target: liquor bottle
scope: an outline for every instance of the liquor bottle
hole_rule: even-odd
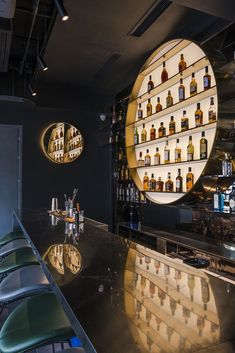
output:
[[[121,180],[125,180],[125,169],[124,165],[122,165],[120,174],[120,178]]]
[[[137,166],[140,167],[144,166],[144,159],[142,157],[142,152],[139,152],[139,158],[137,162]]]
[[[216,189],[216,191],[213,198],[214,204],[214,211],[217,212],[222,212],[224,207],[224,199],[223,195],[219,186],[217,186]]]
[[[205,75],[203,77],[203,84],[204,90],[206,90],[210,88],[211,86],[211,76],[208,72],[208,66],[206,66],[205,69]]]
[[[160,124],[160,126],[158,130],[158,138],[160,138],[166,136],[166,130],[162,121]]]
[[[175,154],[175,163],[177,163],[181,162],[181,149],[179,145],[179,140],[178,137],[176,141]]]
[[[147,110],[147,116],[148,116],[152,115],[152,106],[151,101],[152,100],[148,99]]]
[[[233,122],[233,127],[230,131],[228,135],[229,138],[234,138],[235,136],[235,119]]]
[[[151,177],[151,178],[149,182],[149,189],[152,191],[156,191],[156,181],[154,177],[154,175],[152,172]]]
[[[166,98],[166,108],[167,108],[173,105],[173,97],[171,96],[171,92],[172,91],[168,90],[168,94]]]
[[[76,135],[75,128],[73,128],[73,139]]]
[[[154,83],[153,83],[151,75],[150,74],[149,79],[147,87],[147,90],[150,91],[154,88]]]
[[[189,121],[187,117],[186,116],[186,110],[184,110],[183,113],[183,117],[181,119],[181,131],[185,131],[188,130],[189,126]]]
[[[130,180],[130,172],[128,168],[129,167],[126,167],[125,172],[125,180]]]
[[[183,101],[185,98],[185,86],[183,84],[183,80],[184,79],[180,78],[180,86],[178,87],[178,91],[179,101]]]
[[[230,213],[230,193],[227,189],[224,194],[224,203],[223,212],[226,213]]]
[[[162,110],[162,106],[160,102],[160,97],[157,97],[157,103],[156,108],[156,112],[160,112]]]
[[[143,190],[149,190],[149,178],[147,174],[147,173],[146,171],[143,179]]]
[[[116,116],[115,105],[113,105],[112,108],[112,124],[113,126],[116,122]]]
[[[182,192],[183,190],[183,179],[181,175],[181,169],[178,169],[178,174],[176,178],[176,192]]]
[[[191,167],[188,168],[188,173],[186,175],[186,189],[187,193],[193,186],[194,182],[194,175],[193,175]]]
[[[156,137],[156,128],[155,130],[153,123],[152,126],[150,130],[150,140],[154,140]]]
[[[145,124],[143,124],[143,127],[141,133],[141,142],[146,142],[147,140],[147,132],[145,128]]]
[[[138,120],[142,119],[143,117],[143,110],[141,108],[141,102],[139,105],[139,108],[137,112],[137,116]]]
[[[171,179],[171,174],[172,173],[168,172],[168,178],[166,182],[165,183],[165,191],[168,192],[173,192],[173,183]]]
[[[134,135],[134,145],[139,144],[139,134],[137,128],[138,127],[136,127]]]
[[[62,127],[60,130],[60,138],[62,138],[64,134],[63,133]]]
[[[216,120],[216,112],[214,103],[214,99],[212,96],[210,99],[210,106],[208,112],[208,122],[211,123],[215,122]]]
[[[55,139],[56,141],[59,137],[58,132],[56,130],[55,137]]]
[[[197,127],[202,125],[203,123],[203,112],[200,107],[200,103],[197,103],[197,108],[195,112],[195,126]]]
[[[232,190],[230,194],[229,199],[230,213],[234,213],[235,211],[235,183],[233,183],[232,186]]]
[[[189,136],[189,142],[187,148],[187,161],[193,161],[194,157],[194,147],[192,143],[192,136]]]
[[[167,73],[165,61],[163,61],[163,69],[161,75],[161,81],[162,83],[168,80],[168,73]]]
[[[157,146],[156,151],[156,153],[154,155],[154,165],[159,165],[160,163],[160,156],[159,149]]]
[[[190,84],[190,96],[193,96],[197,94],[197,83],[195,79],[195,75],[196,74],[192,73],[192,78]]]
[[[159,177],[156,183],[156,191],[162,192],[163,190],[164,183],[161,179],[161,177]]]
[[[222,161],[222,175],[225,176],[231,176],[232,174],[232,164],[231,157],[229,153],[225,153],[225,156],[223,160]]]
[[[151,156],[149,154],[149,149],[147,149],[146,152],[146,154],[144,158],[144,165],[146,166],[150,166],[151,164]]]
[[[170,150],[168,146],[168,142],[167,140],[165,145],[164,152],[164,164],[166,164],[170,163]]]
[[[187,66],[185,60],[184,61],[184,56],[182,53],[180,56],[180,60],[178,65],[179,71],[180,72],[181,72],[186,69]]]
[[[175,125],[174,116],[172,116],[170,117],[169,128],[169,135],[171,135],[175,134]]]
[[[205,137],[205,133],[203,130],[201,134],[200,145],[200,159],[206,159],[207,157],[207,147],[208,143]]]

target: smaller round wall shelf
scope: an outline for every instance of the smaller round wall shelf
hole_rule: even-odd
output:
[[[83,148],[83,138],[80,132],[77,128],[70,124],[61,122],[62,123],[56,123],[49,126],[44,132],[42,138],[42,147],[45,154],[50,160],[56,163],[60,164],[73,162],[75,160],[81,155]]]

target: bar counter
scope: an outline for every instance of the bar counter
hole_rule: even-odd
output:
[[[210,274],[203,270],[198,270],[185,264],[180,260],[169,257],[123,237],[117,236],[98,227],[88,220],[77,228],[63,221],[58,221],[50,216],[45,209],[40,211],[23,211],[21,215],[13,214],[14,228],[21,228],[28,238],[37,257],[52,287],[63,306],[70,320],[76,334],[82,342],[87,353],[95,352],[102,353],[141,353],[154,352],[169,353],[194,352],[209,346],[216,346],[225,341],[233,341],[235,337],[234,327],[235,319],[234,307],[235,303],[235,287],[233,281],[220,278]]]

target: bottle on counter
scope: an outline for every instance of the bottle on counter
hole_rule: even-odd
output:
[[[181,119],[181,131],[185,131],[188,130],[189,126],[189,121],[186,115],[186,110],[183,110],[183,115]]]
[[[163,67],[161,75],[161,81],[162,83],[168,80],[168,73],[166,69],[166,64],[164,60],[163,62]]]
[[[159,149],[160,148],[156,147],[156,153],[154,155],[154,165],[159,165],[160,163],[160,156]]]
[[[213,198],[214,204],[214,211],[218,212],[222,212],[224,207],[224,197],[221,191],[219,186],[217,186],[216,191]]]
[[[171,135],[175,134],[175,125],[174,116],[172,116],[170,117],[169,128],[169,135]]]
[[[146,109],[147,109],[146,114],[148,116],[152,115],[152,106],[150,98],[149,97],[148,101]]]
[[[162,110],[162,106],[160,102],[160,97],[157,97],[157,103],[156,108],[156,112],[160,112]]]
[[[180,56],[180,60],[178,66],[179,72],[181,72],[186,69],[187,65],[184,59],[184,54],[181,54]]]
[[[139,135],[138,130],[139,129],[135,128],[134,139],[134,145],[139,144]]]
[[[181,101],[185,100],[185,86],[183,84],[183,80],[184,79],[180,78],[180,86],[178,87],[178,91],[179,101]]]
[[[160,126],[158,130],[158,138],[160,138],[166,136],[166,130],[162,121],[160,124]]]
[[[151,180],[150,178],[149,185],[150,191],[156,191],[156,181],[154,177],[154,173],[151,174]]]
[[[149,178],[147,174],[147,173],[146,171],[143,179],[143,190],[149,190]]]
[[[193,161],[194,157],[194,147],[192,143],[192,136],[189,136],[189,142],[187,148],[187,161]]]
[[[164,152],[164,164],[166,164],[170,163],[170,150],[168,145],[168,141],[167,140],[165,145]]]
[[[214,99],[212,96],[210,99],[210,106],[208,112],[208,122],[211,123],[215,122],[216,120],[216,112],[214,103]]]
[[[208,66],[206,66],[205,69],[205,75],[203,77],[203,84],[204,90],[206,90],[210,88],[211,86],[211,75],[209,73]]]
[[[171,92],[172,91],[168,90],[168,94],[166,98],[166,108],[167,108],[173,105],[173,97],[171,96]]]
[[[149,153],[149,149],[147,149],[146,152],[146,154],[144,158],[144,165],[146,166],[150,166],[151,164],[151,157]]]
[[[150,140],[152,140],[156,139],[156,128],[155,130],[153,123],[150,130]]]
[[[175,154],[175,163],[177,163],[181,162],[181,149],[179,145],[179,140],[177,137],[176,141]]]
[[[149,75],[149,80],[147,86],[147,91],[151,91],[154,87],[154,83],[153,83],[151,75]]]
[[[225,153],[225,156],[223,160],[222,161],[222,175],[225,176],[231,176],[232,174],[232,164],[231,157],[229,153]]]
[[[201,132],[200,147],[200,159],[206,159],[207,157],[207,151],[208,147],[207,149],[208,144],[207,139],[205,137],[205,132],[203,131]]]
[[[139,158],[137,162],[137,166],[140,167],[144,166],[144,159],[142,157],[142,152],[139,152]]]
[[[138,120],[142,119],[143,117],[143,109],[141,108],[141,104],[140,102],[139,107],[137,112],[137,116]]]
[[[147,140],[147,132],[145,128],[145,124],[143,124],[143,127],[141,133],[141,142],[146,142]]]
[[[195,126],[197,127],[202,125],[203,123],[203,112],[200,107],[200,103],[197,103],[197,108],[195,112]]]
[[[191,167],[188,168],[188,173],[186,175],[186,189],[187,193],[193,186],[194,182],[194,175],[193,175]]]
[[[183,179],[181,175],[181,169],[178,169],[178,174],[176,178],[176,192],[182,192],[183,190]]]
[[[173,192],[173,181],[171,179],[171,174],[172,173],[168,172],[168,178],[166,182],[165,183],[165,191],[168,192]]]
[[[192,73],[192,78],[190,84],[190,96],[193,96],[197,94],[197,83],[195,79],[195,73]]]

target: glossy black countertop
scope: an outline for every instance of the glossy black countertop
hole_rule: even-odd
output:
[[[145,353],[149,352],[164,353],[186,353],[198,351],[201,347],[216,345],[220,342],[235,339],[235,313],[234,309],[235,301],[235,287],[232,281],[213,276],[203,270],[198,270],[184,264],[178,259],[173,259],[146,247],[101,229],[86,220],[84,226],[84,231],[79,233],[77,228],[62,221],[58,222],[50,217],[46,211],[23,211],[21,219],[22,229],[27,233],[56,286],[57,286],[98,353]]]

